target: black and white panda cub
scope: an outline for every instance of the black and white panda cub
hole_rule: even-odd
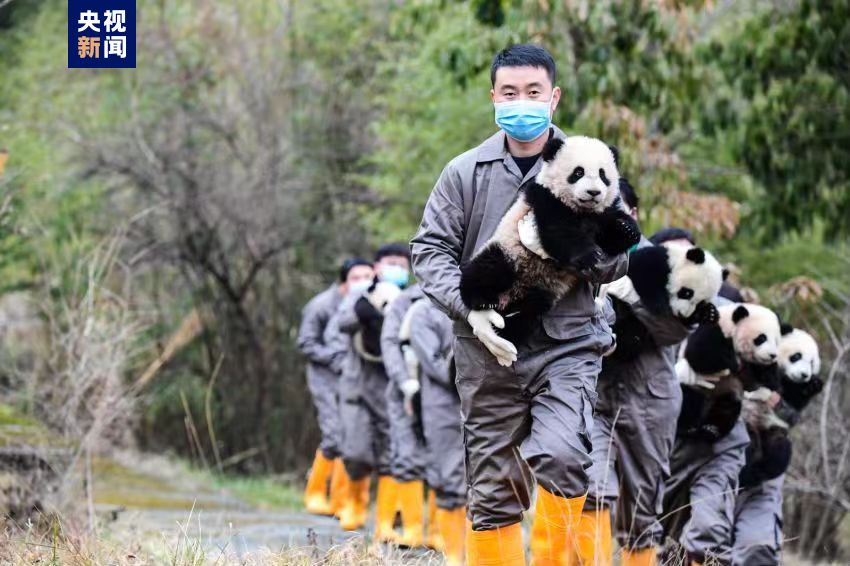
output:
[[[741,412],[744,391],[752,391],[762,386],[776,389],[778,348],[781,334],[779,319],[773,311],[758,305],[743,303],[718,306],[719,319],[717,324],[701,324],[688,339],[684,349],[684,357],[677,362],[676,369],[679,379],[683,384],[683,401],[678,424],[679,435],[697,437],[712,442],[728,434],[734,426]]]
[[[700,248],[680,245],[659,245],[642,247],[630,253],[627,278],[646,310],[658,317],[676,317],[687,325],[716,322],[718,318],[717,310],[710,301],[719,291],[723,280],[723,269],[717,260],[708,252]],[[616,317],[614,332],[617,338],[617,346],[610,358],[613,362],[623,362],[632,360],[643,351],[657,347],[651,334],[629,306],[618,295],[617,287],[623,286],[623,281],[611,283],[606,291],[612,302]]]
[[[778,360],[781,378],[779,391],[782,399],[775,409],[776,415],[790,426],[795,425],[799,419],[799,414],[809,403],[813,398],[823,390],[824,383],[818,376],[821,364],[817,342],[810,334],[800,329],[793,328],[789,325],[782,325],[781,331],[782,335],[779,345]]]
[[[780,401],[774,406],[769,402],[774,392],[767,388],[761,388],[751,393],[745,393],[742,412],[749,431],[750,441],[746,455],[746,464],[740,474],[740,485],[745,488],[757,485],[785,473],[790,463],[792,452],[792,446],[788,430],[799,421],[800,413],[823,388],[823,383],[817,376],[820,369],[819,347],[813,337],[804,331],[782,324],[778,352],[778,362],[780,378],[779,387]]]
[[[354,303],[354,310],[362,328],[353,337],[353,345],[354,349],[360,357],[369,362],[378,363],[382,361],[380,339],[384,315],[388,306],[396,299],[401,292],[400,288],[392,283],[375,280],[367,290],[365,294]]]
[[[461,269],[460,294],[466,306],[472,310],[493,309],[505,316],[505,328],[498,332],[512,342],[527,336],[536,320],[568,292],[581,274],[595,267],[606,254],[610,256],[623,253],[640,240],[638,224],[624,211],[620,200],[616,150],[597,139],[574,135],[564,140],[552,138],[542,150],[543,165],[535,180],[522,188],[517,198],[500,222],[493,236]],[[518,227],[521,220],[529,213],[533,215],[544,258],[525,247],[521,241]]]

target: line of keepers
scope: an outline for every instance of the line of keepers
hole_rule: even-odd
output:
[[[534,566],[612,564],[615,538],[623,566],[652,565],[675,558],[693,564],[771,565],[780,563],[782,483],[792,453],[788,433],[809,401],[822,389],[817,343],[805,331],[784,326],[768,308],[745,302],[712,254],[698,246],[688,231],[670,227],[646,239],[637,224],[638,196],[618,168],[618,151],[598,139],[568,135],[550,123],[560,97],[553,57],[538,45],[514,45],[496,54],[490,71],[497,133],[445,166],[426,204],[421,225],[410,246],[390,243],[379,248],[373,261],[351,258],[342,265],[339,280],[306,304],[299,339],[322,436],[306,488],[305,503],[309,512],[337,516],[344,530],[365,528],[375,476],[374,538],[379,542],[440,550],[449,565],[524,566],[528,553]],[[523,534],[522,518],[534,504],[530,532]]]

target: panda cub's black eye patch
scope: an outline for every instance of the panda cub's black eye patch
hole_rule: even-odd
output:
[[[582,166],[577,166],[570,175],[567,180],[571,184],[575,184],[580,179],[584,176],[585,172]]]
[[[600,178],[606,186],[610,186],[610,182],[607,177],[604,170],[600,168],[599,170],[599,174]]]
[[[688,300],[694,297],[694,290],[684,287],[679,289],[677,293],[677,297],[684,300]]]
[[[767,338],[765,334],[760,334],[754,339],[754,343],[757,347],[758,346],[766,342]]]
[[[800,353],[796,353],[791,356],[790,356],[789,360],[791,363],[795,363],[801,360],[802,358],[802,354]]]

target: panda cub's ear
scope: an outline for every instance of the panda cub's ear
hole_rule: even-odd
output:
[[[550,162],[554,159],[558,152],[564,144],[564,139],[556,138],[552,137],[545,145],[542,151],[542,157],[545,162]]]
[[[780,331],[782,336],[785,336],[793,332],[794,329],[792,325],[787,323],[782,323],[780,326]]]
[[[619,161],[619,151],[617,147],[609,145],[610,146],[608,146],[613,156],[614,160],[614,163],[618,168],[620,164]]]
[[[730,274],[731,273],[729,269],[724,267],[722,270],[722,280],[725,281],[727,280]]]
[[[696,247],[694,247],[689,249],[686,253],[686,258],[692,262],[696,264],[701,264],[705,262],[705,253],[703,249]]]
[[[749,312],[744,305],[740,305],[733,311],[732,318],[733,322],[737,324],[741,320],[749,316]]]

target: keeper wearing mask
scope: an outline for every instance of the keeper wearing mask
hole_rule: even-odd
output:
[[[489,240],[522,186],[531,182],[541,168],[540,152],[551,137],[566,138],[564,133],[550,122],[560,98],[553,57],[537,45],[514,45],[496,54],[491,67],[491,97],[499,130],[481,144],[451,160],[442,172],[426,204],[421,225],[412,242],[413,268],[425,294],[453,320],[456,379],[463,423],[468,496],[467,564],[520,565],[525,563],[521,526],[522,514],[531,504],[531,487],[536,483],[538,491],[530,544],[534,565],[566,564],[589,486],[590,442],[596,378],[600,370],[602,353],[613,345],[611,329],[594,300],[594,287],[625,275],[627,264],[626,254],[601,258],[598,264],[580,278],[566,296],[542,317],[539,327],[516,345],[496,334],[504,324],[503,316],[494,310],[469,310],[459,296],[460,266]]]

